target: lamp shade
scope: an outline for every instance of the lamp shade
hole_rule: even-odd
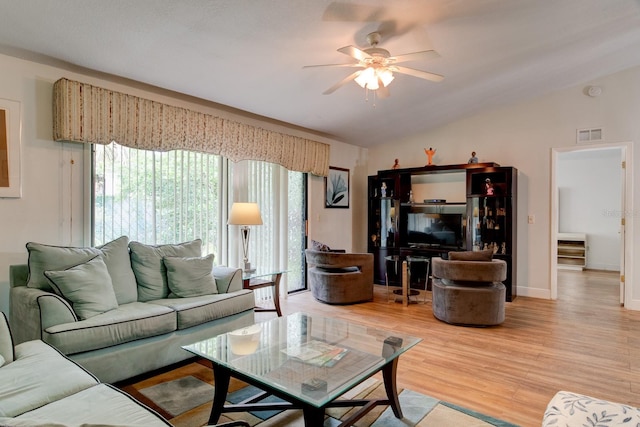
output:
[[[238,203],[236,202],[232,205],[228,220],[228,225],[261,225],[263,224],[259,208],[257,203]]]

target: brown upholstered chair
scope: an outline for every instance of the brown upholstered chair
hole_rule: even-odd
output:
[[[506,289],[502,281],[506,280],[506,261],[495,259],[488,261],[444,260],[440,258],[432,258],[433,286],[432,305],[434,317],[451,324],[476,326],[488,326],[501,324],[505,318],[505,312],[504,308]]]
[[[373,300],[373,254],[367,253],[342,253],[318,251],[306,249],[306,259],[309,266],[308,273],[308,282],[313,296],[319,301],[330,304],[349,304]]]

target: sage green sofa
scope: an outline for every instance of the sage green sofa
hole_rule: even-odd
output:
[[[115,382],[164,367],[191,357],[181,346],[253,324],[255,300],[252,290],[243,289],[240,269],[212,266],[212,256],[201,257],[201,240],[172,245],[151,246],[129,241],[125,236],[97,248],[77,248],[28,243],[29,264],[10,266],[10,321],[16,344],[34,340],[42,340],[82,366],[104,382]]]
[[[29,341],[14,346],[4,312],[0,314],[0,426],[57,426],[110,425],[150,427],[170,425],[160,415],[123,392],[107,384],[103,384],[94,376],[60,353],[54,348],[39,340]]]

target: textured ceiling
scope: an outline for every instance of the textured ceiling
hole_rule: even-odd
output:
[[[401,139],[474,113],[482,109],[505,105],[584,82],[640,64],[640,0],[369,0],[347,1],[298,0],[58,0],[0,0],[0,53],[33,53],[204,99],[299,126],[357,145],[370,146]],[[393,55],[435,48],[440,58],[404,63],[411,67],[445,75],[445,81],[436,83],[401,74],[389,85],[390,98],[365,100],[365,90],[351,82],[329,96],[321,93],[354,71],[350,68],[302,68],[306,65],[350,62],[349,58],[335,50],[348,44],[366,48],[366,34],[378,30],[382,36],[381,46]]]

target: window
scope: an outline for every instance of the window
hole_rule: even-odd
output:
[[[286,285],[286,289],[290,292],[306,288],[304,250],[306,246],[306,174],[287,170],[281,166],[275,164],[257,161],[243,161],[229,165],[234,200],[256,202],[261,210],[263,226],[251,226],[252,239],[249,248],[249,259],[253,266],[259,266],[271,269],[286,269],[287,273],[282,280]]]
[[[198,238],[203,239],[203,253],[214,253],[217,264],[240,265],[238,236],[227,237],[226,214],[232,200],[258,202],[265,225],[252,227],[252,231],[249,257],[252,264],[288,270],[283,279],[288,291],[306,288],[304,263],[306,204],[306,173],[288,171],[279,165],[256,161],[230,162],[220,156],[184,151],[155,152],[129,148],[113,143],[107,146],[93,145],[93,193],[92,198],[93,244],[100,245],[126,234],[130,239],[148,244],[178,243]]]

